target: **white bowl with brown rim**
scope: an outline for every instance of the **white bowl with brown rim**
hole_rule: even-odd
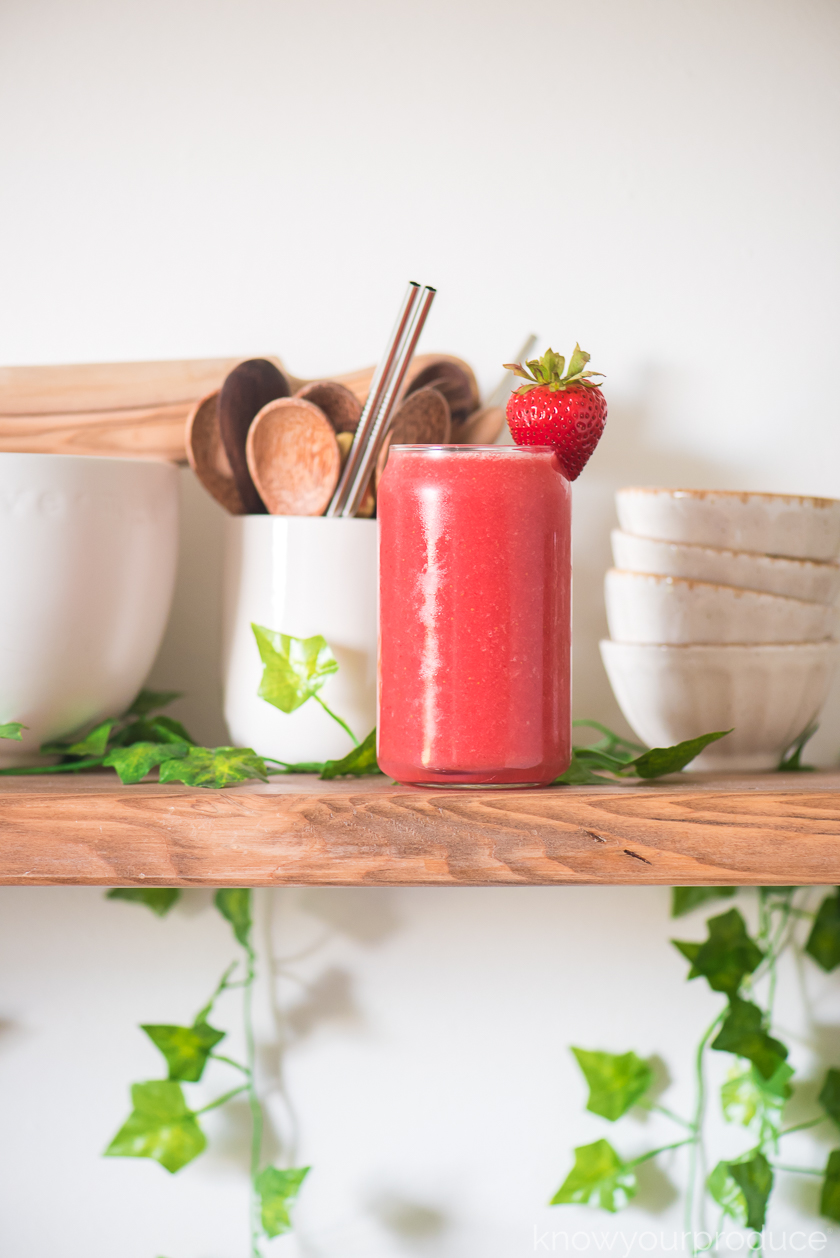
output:
[[[603,640],[600,651],[614,693],[624,715],[636,735],[648,746],[668,746],[709,732],[732,729],[732,733],[710,745],[690,766],[692,770],[759,772],[777,768],[786,750],[817,717],[823,706],[840,656],[840,644],[835,642],[780,644],[676,645],[618,643]]]
[[[620,526],[625,533],[666,541],[805,559],[831,561],[840,554],[840,500],[803,496],[715,490],[696,490],[628,487],[617,492],[616,502]]]
[[[676,577],[708,583],[725,585],[830,605],[835,602],[840,591],[840,564],[826,561],[803,560],[638,537],[616,529],[610,534],[615,568],[622,570]]]
[[[605,596],[610,635],[615,642],[678,644],[701,643],[780,643],[820,641],[834,637],[835,609],[825,605],[749,590],[667,576],[610,569],[605,578]]]

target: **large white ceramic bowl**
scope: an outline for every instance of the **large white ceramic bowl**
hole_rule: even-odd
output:
[[[349,737],[312,697],[288,715],[257,695],[263,670],[251,623],[301,639],[321,634],[334,652],[340,670],[327,678],[320,695],[326,704],[348,724],[360,741],[366,737],[376,722],[377,614],[377,525],[375,520],[257,515],[228,517],[225,571],[223,659],[224,712],[232,741],[288,763],[342,758],[353,748]]]
[[[123,711],[140,688],[156,656],[166,624],[174,586],[178,541],[178,470],[172,465],[151,460],[0,452],[0,722],[19,721],[27,726],[22,743],[0,741],[0,763],[32,763],[42,742],[65,735],[90,722]]]
[[[678,577],[703,582],[755,590],[818,603],[833,604],[840,592],[840,564],[785,558],[768,555],[657,540],[613,530],[611,535],[614,564],[617,569]]]
[[[605,593],[607,616],[611,637],[618,642],[681,644],[692,643],[745,643],[819,641],[832,637],[835,623],[835,610],[829,606],[755,591],[664,576],[611,569],[605,576]]]
[[[757,772],[776,769],[785,751],[818,715],[827,695],[840,653],[840,644],[834,642],[763,645],[644,645],[602,641],[600,653],[622,713],[639,738],[649,746],[667,746],[705,733],[733,728],[733,733],[709,746],[689,767],[700,770]]]
[[[825,561],[834,560],[840,552],[840,500],[760,493],[646,488],[625,488],[617,492],[616,503],[620,525],[624,532],[639,536],[711,547]]]

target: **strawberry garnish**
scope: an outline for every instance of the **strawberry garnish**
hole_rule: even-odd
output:
[[[527,382],[510,395],[506,411],[509,428],[517,446],[546,445],[553,447],[568,479],[576,479],[591,456],[602,434],[607,415],[607,404],[595,377],[603,374],[585,370],[591,356],[576,346],[564,375],[565,359],[550,349],[541,358],[528,361],[524,368],[520,363],[504,365]]]

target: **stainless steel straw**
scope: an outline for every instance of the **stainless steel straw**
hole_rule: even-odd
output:
[[[355,516],[362,502],[384,439],[388,431],[391,415],[424,325],[436,293],[434,288],[426,286],[415,309],[413,319],[401,342],[386,391],[371,422],[369,436],[362,451],[346,497],[344,508],[338,513],[344,516]]]
[[[411,281],[383,356],[374,375],[349,453],[336,489],[325,513],[327,517],[346,516],[356,512],[346,510],[351,484],[355,482],[356,473],[367,446],[371,430],[393,374],[399,351],[419,299],[421,290],[416,282]]]

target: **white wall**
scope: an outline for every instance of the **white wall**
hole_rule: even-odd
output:
[[[23,363],[277,352],[300,375],[350,368],[375,360],[408,277],[440,288],[424,344],[464,355],[488,388],[529,330],[566,353],[578,338],[607,376],[608,434],[576,489],[576,705],[579,713],[619,721],[597,658],[612,491],[625,482],[734,487],[840,495],[840,431],[836,385],[840,8],[829,0],[526,0],[522,3],[217,0],[6,0],[0,8],[0,133],[2,144],[0,359]],[[425,1253],[513,1258],[531,1252],[531,1225],[559,1216],[541,1205],[566,1170],[568,1148],[601,1128],[580,1115],[581,1091],[564,1044],[659,1050],[683,1079],[685,1030],[702,1026],[710,998],[683,983],[683,963],[669,955],[664,891],[525,889],[518,890],[280,892],[274,903],[290,951],[335,918],[341,921],[303,975],[316,981],[309,1026],[288,1055],[288,1088],[299,1120],[301,1152],[320,1168],[300,1206],[303,1241],[278,1241],[276,1253],[321,1255]],[[0,1227],[4,1258],[237,1258],[245,1253],[231,1131],[215,1154],[170,1181],[157,1166],[97,1159],[124,1109],[126,1082],[156,1068],[133,1023],[192,1012],[230,952],[223,928],[193,903],[164,923],[86,890],[3,890],[0,1073],[5,1098]],[[190,691],[180,710],[205,740],[223,737],[217,695],[219,511],[186,478],[183,565],[175,615],[152,679]],[[840,752],[840,688],[826,711],[816,751],[828,763]],[[822,1021],[838,1021],[837,982],[824,981]],[[401,1200],[418,1207],[414,1240],[398,1227]],[[601,1218],[572,1210],[577,1226],[602,1227]]]

